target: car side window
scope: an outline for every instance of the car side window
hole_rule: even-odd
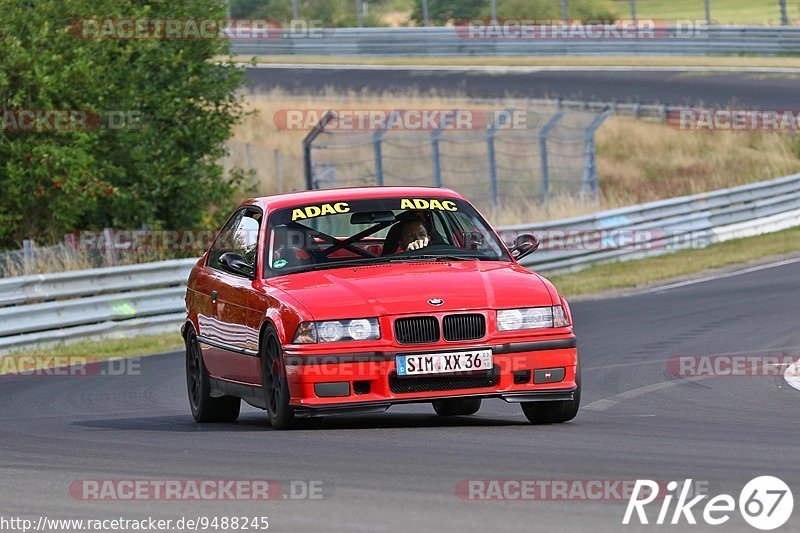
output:
[[[261,214],[243,209],[238,212],[225,224],[210,251],[207,263],[209,267],[218,270],[223,270],[218,260],[224,253],[231,252],[238,254],[255,268]]]

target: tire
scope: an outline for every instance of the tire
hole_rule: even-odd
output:
[[[190,406],[193,417],[197,423],[228,422],[235,422],[238,418],[240,413],[241,399],[227,396],[215,398],[210,396],[210,385],[207,371],[204,365],[201,349],[194,328],[189,328],[185,338],[186,350],[186,366],[187,388]]]
[[[290,429],[295,423],[293,411],[289,404],[290,398],[285,363],[283,356],[283,351],[277,333],[271,325],[265,332],[261,346],[262,376],[262,389],[271,427],[276,430]]]
[[[521,406],[524,413],[529,422],[536,425],[543,424],[562,423],[573,419],[577,414],[580,406],[581,388],[581,382],[580,363],[578,363],[576,370],[576,383],[577,387],[575,391],[573,400],[533,402],[523,402]]]
[[[462,416],[471,415],[477,413],[481,406],[481,398],[467,398],[465,399],[457,399],[439,400],[433,402],[433,407],[436,413],[441,416]]]

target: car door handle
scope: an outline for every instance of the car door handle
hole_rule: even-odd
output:
[[[211,292],[212,304],[215,304],[217,300],[218,294],[216,290],[215,290]]]

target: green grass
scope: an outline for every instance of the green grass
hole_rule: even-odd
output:
[[[778,232],[764,235],[728,241],[697,250],[689,250],[646,259],[600,265],[579,272],[559,275],[547,276],[556,286],[561,293],[569,297],[617,289],[629,289],[717,268],[744,263],[770,256],[800,252],[800,226]]]
[[[183,341],[179,332],[165,334],[144,336],[134,338],[112,339],[61,345],[43,349],[26,349],[14,352],[8,356],[12,358],[23,356],[36,357],[36,368],[49,368],[75,362],[84,359],[89,362],[153,354],[182,349]],[[14,364],[0,365],[0,375],[14,370]]]
[[[778,0],[710,0],[711,18],[713,22],[724,24],[760,25],[780,23],[780,9]],[[636,18],[643,19],[694,20],[705,20],[705,2],[701,0],[636,0]],[[614,0],[614,6],[620,18],[631,18],[630,0]],[[796,2],[789,1],[787,9],[790,20],[799,18],[798,7]]]

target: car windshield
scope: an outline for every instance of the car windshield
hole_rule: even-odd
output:
[[[270,215],[265,263],[267,276],[281,275],[293,272],[381,262],[432,260],[465,261],[511,261],[508,253],[495,234],[472,206],[463,200],[448,198],[396,198],[389,198],[308,204],[277,210]]]

